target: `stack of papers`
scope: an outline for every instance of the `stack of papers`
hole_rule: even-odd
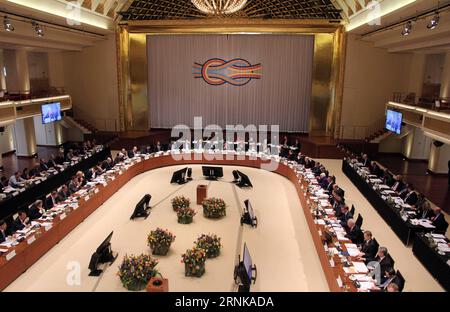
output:
[[[440,243],[438,245],[438,249],[443,252],[448,253],[446,252],[450,252],[450,246],[448,244],[444,244]]]
[[[363,262],[353,262],[353,265],[355,269],[358,273],[368,273],[369,270],[368,269],[365,263]]]
[[[349,243],[345,244],[345,245],[347,249],[347,251],[351,257],[355,257],[359,255],[360,253],[360,252],[356,245],[354,244],[347,244]]]
[[[373,282],[360,282],[360,286],[359,289],[362,290],[369,290],[373,288],[374,284]]]

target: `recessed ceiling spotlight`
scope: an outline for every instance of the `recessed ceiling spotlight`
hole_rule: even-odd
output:
[[[436,12],[436,13],[432,19],[430,21],[427,26],[427,28],[431,30],[435,29],[438,25],[439,23],[440,17],[438,12]]]
[[[11,32],[15,30],[15,29],[10,20],[6,15],[4,18],[4,28],[6,31]]]
[[[409,21],[404,25],[404,27],[401,33],[403,36],[407,36],[411,33],[412,29],[412,23],[413,22]]]
[[[37,36],[42,37],[44,36],[44,31],[41,25],[40,26],[37,22],[33,21],[32,24],[33,27],[37,35]]]

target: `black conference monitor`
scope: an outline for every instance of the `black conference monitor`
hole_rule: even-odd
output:
[[[171,179],[170,183],[173,184],[171,183],[185,184],[186,182],[187,172],[188,168],[187,167],[173,173],[172,179]]]
[[[239,174],[237,170],[233,170],[232,172],[234,180],[233,183],[238,183],[240,179],[240,178]]]
[[[240,281],[239,292],[249,292],[252,281],[255,283],[257,278],[257,269],[255,265],[253,265],[251,256],[246,243],[244,243],[243,258],[235,269],[234,277],[236,282],[238,277]],[[253,271],[255,271],[255,277],[253,277]]]
[[[216,180],[219,178],[223,177],[223,168],[221,167],[214,167],[208,166],[204,166],[202,167],[203,175],[209,180]]]
[[[150,207],[149,205],[151,198],[152,198],[150,194],[146,194],[136,205],[133,213],[131,217],[129,218],[132,220],[136,218],[144,217],[145,219],[147,218],[149,214],[147,211]]]
[[[240,187],[253,187],[253,186],[248,176],[245,174],[239,171],[238,170],[239,177],[240,175],[240,180],[238,184],[236,184]]]
[[[251,200],[245,200],[244,205],[245,203],[245,211],[241,218],[241,225],[246,224],[250,225],[253,227],[257,227],[258,221],[251,204],[250,201]]]
[[[108,263],[112,264],[115,261],[116,257],[114,257],[111,248],[111,239],[113,235],[112,231],[105,240],[101,243],[93,254],[92,254],[89,266],[90,273],[89,276],[98,276],[104,271],[97,268],[99,264]]]

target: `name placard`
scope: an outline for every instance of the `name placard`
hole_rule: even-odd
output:
[[[89,195],[85,197],[84,198],[84,199],[86,202],[89,201],[90,197]]]
[[[45,228],[44,228],[46,232],[50,230],[51,228],[52,230],[52,225],[47,225],[49,226],[45,226]]]
[[[60,215],[60,220],[64,220],[66,218],[66,214],[64,213]]]
[[[122,175],[124,173],[121,171],[119,171],[119,175]]]
[[[108,183],[106,181],[104,184],[103,182],[103,187],[107,187]]]
[[[115,179],[116,179],[114,175],[111,179],[112,179],[113,182]]]
[[[14,249],[13,251],[12,251],[5,256],[6,260],[9,261],[16,256],[16,253]]]
[[[27,244],[30,245],[36,240],[36,238],[34,235],[32,236],[27,240]]]
[[[95,194],[99,193],[99,189],[97,187],[94,191]]]

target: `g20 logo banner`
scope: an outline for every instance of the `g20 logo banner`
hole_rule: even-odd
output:
[[[243,86],[255,79],[262,79],[262,64],[257,64],[253,65],[248,61],[244,59],[238,58],[228,61],[218,58],[213,58],[202,64],[198,63],[194,63],[193,70],[194,78],[203,80],[210,85],[217,86],[228,84],[234,86]]]

